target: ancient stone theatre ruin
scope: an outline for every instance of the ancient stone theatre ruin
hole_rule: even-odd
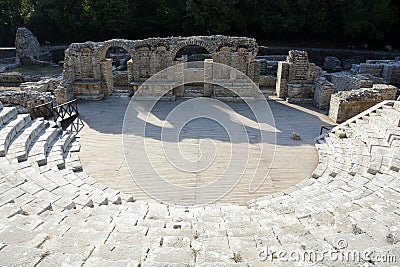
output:
[[[151,38],[143,40],[122,40],[118,39],[101,42],[72,43],[65,52],[65,58],[63,78],[60,89],[65,95],[65,100],[71,99],[75,96],[79,98],[90,99],[100,99],[113,93],[114,89],[114,79],[112,71],[112,61],[106,57],[107,50],[111,47],[120,47],[126,50],[131,58],[127,63],[127,73],[124,79],[125,86],[130,87],[133,94],[141,84],[157,72],[176,65],[182,63],[182,59],[176,59],[177,53],[183,48],[190,45],[202,46],[212,57],[205,62],[221,63],[234,68],[244,73],[258,84],[260,73],[259,62],[255,60],[258,50],[258,46],[255,39],[240,37],[214,36],[199,36],[194,37]],[[216,98],[230,96],[229,90],[220,90],[215,94],[211,91],[205,92],[205,96],[212,95]],[[184,92],[178,89],[170,92],[170,97],[183,96]],[[226,79],[231,79],[229,72],[221,75]],[[246,95],[254,98],[254,93],[251,89]],[[179,75],[178,69],[171,75]]]

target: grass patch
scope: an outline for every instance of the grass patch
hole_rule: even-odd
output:
[[[232,258],[231,259],[236,263],[242,262],[243,260],[242,256],[240,256],[242,255],[238,253],[234,253]]]
[[[35,247],[40,249],[43,248],[44,243],[50,239],[50,236],[48,235]]]
[[[31,66],[23,66],[10,70],[9,72],[22,74],[23,75],[46,75],[51,76],[58,75],[62,73],[63,67],[61,66],[41,66],[33,65]]]
[[[194,257],[195,259],[197,257],[199,250],[197,250],[194,248],[192,248],[192,254]]]
[[[42,259],[50,255],[50,252],[48,251],[43,252],[41,255],[40,255]]]
[[[194,239],[198,239],[199,237],[199,233],[196,231],[193,236]]]

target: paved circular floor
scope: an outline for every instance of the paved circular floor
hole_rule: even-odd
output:
[[[255,122],[255,117],[245,103],[226,102],[227,108],[223,110],[230,118],[237,116],[241,117],[248,136],[248,141],[245,145],[249,151],[248,164],[239,182],[226,194],[216,202],[244,204],[249,200],[272,193],[280,191],[302,180],[310,177],[318,162],[318,157],[314,144],[315,137],[319,134],[320,126],[333,123],[328,117],[318,112],[312,105],[293,105],[282,101],[268,100],[275,121],[276,143],[275,157],[269,169],[269,174],[258,189],[253,192],[248,192],[252,177],[249,173],[256,170],[260,153],[260,132],[252,126]],[[215,180],[226,166],[231,164],[232,151],[243,145],[231,141],[231,134],[219,124],[212,120],[204,118],[200,118],[190,121],[180,130],[179,137],[174,143],[178,148],[185,160],[194,162],[200,158],[203,150],[204,140],[212,140],[210,148],[216,156],[209,165],[200,172],[186,172],[170,166],[170,159],[166,159],[163,153],[163,141],[159,136],[163,126],[168,119],[167,115],[175,108],[187,100],[181,99],[174,102],[159,102],[153,111],[150,125],[143,134],[133,135],[134,142],[142,142],[146,143],[147,154],[160,175],[166,177],[171,183],[189,188],[197,188]],[[100,101],[80,101],[79,106],[81,116],[85,126],[79,135],[79,140],[82,146],[80,156],[84,170],[92,177],[104,184],[120,191],[132,194],[138,199],[148,199],[152,198],[141,189],[133,178],[125,162],[122,131],[125,112],[130,100],[126,98],[111,97]],[[199,190],[192,189],[178,196],[186,202],[195,204],[201,202],[202,194]],[[135,175],[150,175],[145,168],[140,168],[143,158],[137,156]],[[292,132],[300,133],[302,140],[292,140]],[[138,110],[137,118],[147,117]]]

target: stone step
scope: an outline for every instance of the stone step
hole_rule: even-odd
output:
[[[363,120],[360,119],[355,122],[349,124],[349,125],[357,134],[361,139],[364,143],[365,142],[371,152],[372,147],[375,146],[389,147],[389,145],[385,139],[385,137],[383,134],[376,130]]]
[[[390,155],[390,149],[391,148],[374,146],[371,150],[371,154],[370,161],[368,165],[368,169],[367,172],[373,174],[379,173],[381,169],[383,164],[385,163],[385,157],[386,155]]]
[[[18,112],[16,108],[14,107],[2,107],[1,111],[0,112],[0,126],[4,125],[5,124],[13,118],[17,116],[18,114]]]
[[[318,152],[319,157],[319,161],[316,169],[313,171],[312,176],[314,178],[318,178],[322,176],[327,169],[328,167],[328,162],[329,154],[328,150],[327,145],[326,143],[321,143],[319,144],[315,144],[315,146]]]
[[[351,141],[350,148],[351,166],[348,172],[349,174],[354,176],[355,174],[359,173],[361,174],[366,172],[365,158],[369,156],[368,149],[368,148],[365,143],[358,139],[352,137]]]
[[[324,172],[321,176],[329,175],[330,176],[334,177],[339,170],[340,169],[337,169],[338,166],[335,161],[335,154],[334,147],[331,142],[332,142],[332,139],[331,139],[328,134],[325,138],[326,146],[326,153],[327,161],[326,167]],[[336,167],[335,165],[336,163]]]
[[[64,154],[65,164],[66,162],[66,167],[74,172],[79,172],[83,170],[82,166],[78,153],[80,150],[80,143],[75,139],[73,139],[66,150]]]
[[[61,172],[58,170],[49,168],[41,173],[32,168],[26,180],[31,181],[43,187],[44,190],[47,190],[56,196],[57,203],[51,203],[57,206],[64,205],[62,208],[81,206],[93,207],[95,205],[122,204],[122,195],[118,191],[96,184],[88,184],[83,181],[80,176],[69,170],[64,170]],[[46,187],[45,181],[51,181]],[[124,201],[129,202],[126,197]]]
[[[395,139],[384,146],[367,146],[368,139],[376,132],[382,140],[387,141],[387,136],[377,128],[365,132],[363,127],[374,122],[361,120],[354,123],[363,125],[344,129],[347,135],[329,134],[325,139],[326,143],[316,144],[320,158],[318,166],[326,165],[316,179],[307,179],[283,191],[252,201],[251,208],[234,205],[210,205],[194,209],[185,209],[141,201],[134,202],[131,197],[97,183],[85,173],[46,165],[34,167],[27,162],[19,162],[6,158],[0,158],[0,265],[11,266],[56,266],[66,264],[75,266],[126,265],[131,264],[143,266],[182,266],[186,264],[201,266],[239,266],[249,264],[250,259],[255,259],[255,265],[261,265],[256,254],[257,248],[264,246],[296,250],[329,247],[333,249],[340,239],[347,241],[350,249],[360,251],[371,248],[380,251],[391,251],[397,248],[393,244],[398,241],[399,191],[400,186],[397,169],[400,141]],[[52,151],[64,151],[70,159],[79,148],[76,141],[66,148],[66,134],[51,142],[49,157]],[[39,140],[46,141],[51,128],[46,128],[34,140],[34,148]],[[239,253],[244,262],[236,264],[232,259],[234,253]],[[360,170],[354,170],[354,166],[360,166]],[[30,159],[33,148],[29,153]]]
[[[332,168],[330,173],[329,174],[330,176],[335,177],[339,172],[343,171],[347,171],[349,170],[349,166],[346,167],[346,159],[351,157],[348,153],[348,147],[345,147],[344,142],[340,139],[336,138],[335,135],[330,136],[326,138],[327,144],[330,145],[331,149],[333,153],[333,168]]]
[[[28,213],[39,214],[47,210],[61,209],[62,210],[80,207],[94,207],[100,205],[116,204],[117,205],[122,204],[122,200],[119,192],[96,184],[90,185],[84,183],[80,180],[80,176],[76,176],[75,173],[67,171],[63,174],[57,171],[50,169],[42,173],[32,167],[28,167],[20,170],[16,174],[15,179],[7,178],[8,188],[7,193],[0,195],[0,207],[3,200],[3,204],[14,202],[23,207],[23,211]]]
[[[394,126],[396,127],[400,127],[400,111],[397,110],[392,108],[384,108],[383,110],[382,108],[381,116],[383,117]]]
[[[41,131],[49,125],[48,121],[44,122],[43,118],[38,118],[28,124],[26,128],[17,135],[15,139],[10,146],[9,151],[6,157],[13,158],[17,158],[19,162],[23,161],[27,159],[27,155],[31,146],[33,141]]]
[[[54,144],[48,149],[47,163],[48,165],[58,167],[56,168],[61,169],[65,168],[65,165],[64,154],[68,146],[73,139],[74,139],[75,135],[69,132],[64,132]]]
[[[30,151],[28,158],[30,162],[35,163],[36,163],[40,166],[45,165],[47,162],[47,152],[49,148],[56,138],[62,133],[62,129],[60,128],[55,128],[50,126],[42,132],[42,133],[35,142],[31,150]]]
[[[7,152],[9,146],[12,140],[19,131],[25,127],[27,123],[31,122],[31,118],[29,114],[22,114],[17,116],[17,118],[8,123],[5,127],[0,130],[0,156],[5,156]]]
[[[133,94],[134,93],[133,88],[127,87],[114,87],[114,89],[112,95],[112,96],[119,97],[131,97]]]
[[[112,96],[115,97],[131,97],[132,95],[132,93],[113,93]]]
[[[400,101],[396,101],[393,106],[394,109],[400,112]]]
[[[389,167],[392,170],[398,172],[400,171],[400,140],[395,140],[391,145],[391,157]]]
[[[390,144],[394,139],[400,139],[400,128],[394,126],[390,123],[383,117],[379,115],[375,114],[369,114],[369,116],[364,117],[364,121],[365,120],[376,130],[383,134],[383,137],[384,135],[386,141]]]

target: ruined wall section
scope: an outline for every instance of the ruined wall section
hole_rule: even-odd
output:
[[[225,64],[239,70],[248,76],[257,84],[260,82],[260,63],[255,59],[258,51],[258,46],[255,39],[240,37],[217,36],[172,37],[168,38],[151,38],[143,40],[129,40],[115,39],[103,42],[72,43],[66,51],[62,84],[58,88],[60,92],[65,92],[66,101],[74,95],[88,99],[97,99],[112,93],[114,82],[109,82],[112,78],[112,70],[106,58],[106,53],[109,48],[115,46],[124,48],[130,54],[131,58],[127,64],[128,71],[127,76],[129,86],[136,87],[161,70],[176,65],[176,55],[181,48],[190,45],[196,45],[204,47],[211,55],[214,62]],[[228,79],[231,78],[229,73],[220,73],[221,77]]]
[[[330,103],[329,117],[334,121],[338,123],[341,123],[349,119],[377,104],[384,100],[394,100],[396,96],[397,89],[395,86],[382,84],[376,84],[371,88],[362,88],[357,90],[349,91],[342,91],[332,95]]]
[[[366,63],[362,63],[359,65],[354,66],[357,70],[359,74],[367,74],[372,76],[376,78],[377,82],[382,82],[386,84],[400,85],[400,61],[396,60],[367,60]]]
[[[278,63],[276,90],[278,97],[284,98],[291,102],[308,102],[312,103],[314,100],[315,86],[314,79],[321,75],[322,70],[314,64],[309,62],[307,51],[291,50],[286,60]]]
[[[331,79],[331,83],[332,82],[334,86],[335,92],[344,91],[349,91],[356,90],[362,88],[372,88],[374,82],[371,76],[370,75],[358,74],[356,75],[352,73],[346,72],[337,72],[339,73],[334,73],[330,75]]]

